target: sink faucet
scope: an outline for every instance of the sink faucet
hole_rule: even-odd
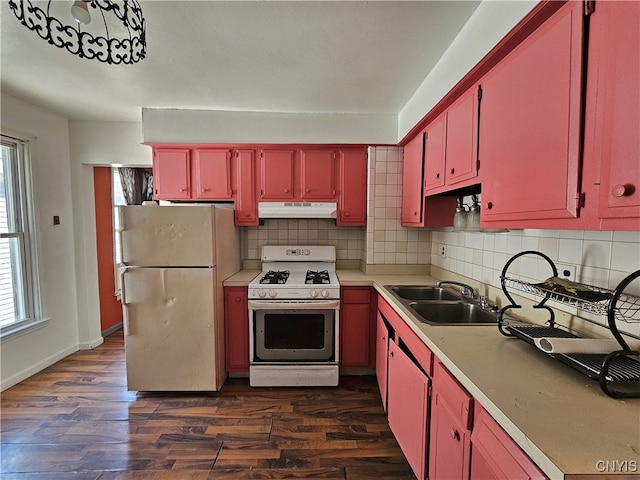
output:
[[[471,298],[475,298],[475,293],[474,288],[464,283],[453,281],[438,281],[436,285],[440,287],[444,285],[454,285],[460,287],[460,293],[465,296],[467,296]]]

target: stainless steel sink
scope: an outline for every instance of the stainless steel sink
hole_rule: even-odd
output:
[[[479,305],[472,303],[459,301],[461,302],[412,302],[408,305],[417,315],[418,320],[423,323],[444,325],[445,324],[453,325],[470,324],[497,324],[498,318],[497,313],[483,309]]]
[[[387,290],[391,292],[397,298],[404,300],[419,301],[450,301],[461,300],[462,296],[458,293],[442,287],[427,285],[403,285],[401,286],[386,286]]]

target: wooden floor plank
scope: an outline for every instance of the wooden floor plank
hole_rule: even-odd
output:
[[[294,479],[357,480],[361,479],[400,480],[415,479],[389,428],[386,415],[382,408],[375,377],[341,377],[340,387],[290,388],[251,388],[247,379],[228,379],[221,392],[199,393],[152,393],[127,391],[122,331],[106,337],[104,344],[93,350],[76,353],[2,393],[0,400],[0,475],[3,480],[185,480]]]

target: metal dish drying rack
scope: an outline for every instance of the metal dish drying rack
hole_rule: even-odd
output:
[[[610,290],[590,285],[581,285],[580,295],[553,290],[544,284],[533,284],[508,276],[508,270],[514,261],[525,255],[538,255],[548,262],[554,278],[559,274],[553,261],[541,252],[531,250],[521,252],[510,258],[504,266],[500,277],[502,289],[510,303],[501,309],[498,326],[501,333],[506,336],[517,337],[534,346],[536,339],[549,337],[558,338],[580,338],[579,336],[556,326],[554,310],[546,304],[550,300],[601,316],[606,316],[609,330],[621,348],[608,353],[548,353],[553,357],[593,379],[598,381],[605,394],[617,398],[640,398],[640,352],[630,348],[618,329],[617,322],[640,323],[640,297],[626,293],[627,288],[636,280],[640,278],[640,270],[632,273],[622,280],[614,290]],[[545,327],[505,318],[505,314],[513,309],[523,308],[511,296],[510,290],[528,293],[542,299],[532,308],[546,310],[550,315]]]

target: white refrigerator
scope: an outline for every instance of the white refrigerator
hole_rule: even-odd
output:
[[[124,265],[121,275],[124,332],[128,389],[140,391],[214,391],[220,389],[226,378],[224,336],[224,299],[222,281],[240,270],[240,233],[234,222],[233,209],[210,206],[172,206],[120,206],[120,242],[121,260]]]

